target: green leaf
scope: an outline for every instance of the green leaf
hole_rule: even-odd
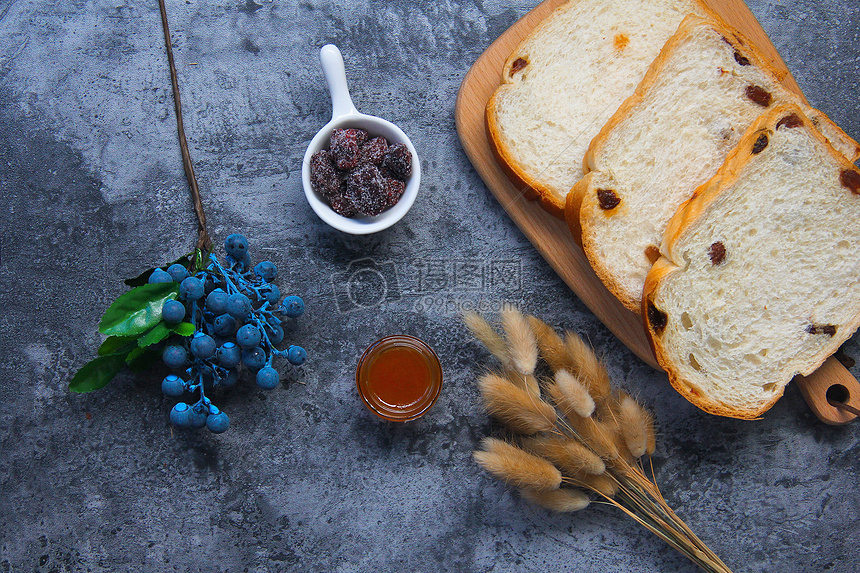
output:
[[[150,329],[162,320],[161,312],[165,301],[177,298],[179,286],[176,282],[147,284],[135,288],[121,295],[107,310],[99,325],[99,330],[102,334],[120,336],[130,336],[142,334]]]
[[[158,343],[170,335],[171,331],[162,320],[144,334],[137,339],[137,346],[143,348]]]
[[[144,354],[148,349],[144,347],[136,347],[130,352],[128,354],[125,358],[126,364],[130,364]]]
[[[150,346],[145,348],[139,347],[132,351],[129,355],[126,361],[130,370],[134,372],[141,372],[146,371],[153,367],[159,359],[160,361],[161,353]]]
[[[125,284],[131,287],[137,287],[146,284],[150,276],[155,269],[156,268],[150,268],[145,271],[136,277],[131,278],[124,280]],[[161,267],[155,267],[164,269],[164,270],[172,264],[177,263],[183,264],[187,268],[192,259],[193,253],[188,253],[176,260]]]
[[[126,354],[137,346],[137,338],[133,336],[110,336],[101,344],[97,352],[98,356],[105,356],[117,354]]]
[[[84,393],[94,391],[100,389],[109,383],[122,369],[125,364],[125,355],[121,354],[115,354],[107,356],[102,356],[95,359],[84,365],[75,375],[69,383],[69,390],[79,393]]]
[[[193,335],[196,329],[193,323],[186,322],[182,322],[168,328],[173,332],[181,336],[185,337]]]
[[[155,344],[167,338],[170,334],[174,333],[184,337],[190,336],[195,333],[196,328],[192,323],[186,322],[170,325],[163,321],[161,321],[148,331],[137,339],[137,347],[147,347]]]

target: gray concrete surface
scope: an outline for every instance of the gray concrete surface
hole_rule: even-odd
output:
[[[309,310],[287,337],[310,350],[306,367],[285,371],[290,382],[268,394],[246,384],[219,398],[234,423],[226,435],[171,432],[166,416],[173,403],[157,389],[164,372],[121,376],[101,392],[76,396],[65,389],[71,374],[95,355],[98,317],[125,288],[121,280],[181,255],[194,245],[194,221],[181,166],[157,2],[0,0],[0,189],[3,203],[0,266],[0,571],[395,572],[694,571],[685,559],[612,508],[595,506],[575,515],[553,515],[529,505],[478,469],[469,456],[481,438],[494,430],[480,409],[473,381],[487,357],[457,321],[463,305],[495,310],[503,299],[586,336],[607,359],[613,378],[654,410],[660,433],[654,468],[667,500],[736,572],[857,571],[860,426],[826,427],[813,416],[794,386],[760,422],[713,418],[689,405],[615,339],[567,289],[509,220],[468,163],[454,129],[454,101],[461,79],[479,54],[505,29],[537,3],[533,0],[303,0],[168,1],[189,140],[215,241],[238,229],[249,236],[256,259],[269,258],[281,266],[280,288],[304,296]],[[370,237],[350,237],[329,229],[315,217],[301,195],[300,162],[309,139],[330,116],[330,104],[316,54],[327,41],[341,46],[356,107],[400,123],[421,154],[425,182],[416,206],[397,227]],[[748,0],[810,99],[855,138],[860,138],[856,100],[860,75],[860,5],[856,0]],[[360,405],[352,378],[357,356],[373,339],[398,331],[419,335],[437,348],[447,380],[439,402],[423,420],[400,426],[379,422]],[[353,277],[353,308],[337,303],[352,271],[369,258],[379,266],[390,287]],[[857,336],[844,347],[847,355],[860,359]]]

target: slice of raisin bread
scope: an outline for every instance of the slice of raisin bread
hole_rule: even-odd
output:
[[[585,159],[588,175],[576,185],[570,196],[567,219],[596,272],[607,287],[628,308],[638,313],[646,274],[656,258],[665,226],[680,204],[690,197],[695,188],[712,177],[749,125],[765,110],[784,103],[798,103],[838,150],[855,160],[860,154],[859,146],[822,113],[800,103],[800,99],[782,86],[780,79],[757,49],[739,33],[721,22],[689,15],[666,44],[632,97],[626,100],[591,143]]]
[[[659,258],[646,278],[643,300],[644,321],[656,355],[674,387],[697,407],[715,414],[746,419],[757,418],[774,404],[795,374],[809,375],[854,332],[860,323],[860,225],[860,171],[829,144],[798,105],[777,106],[753,124],[715,176],[698,188],[668,223]]]
[[[513,181],[554,215],[563,218],[565,199],[572,186],[583,176],[582,159],[588,144],[621,103],[632,93],[665,42],[675,31],[686,14],[714,14],[699,0],[572,0],[558,8],[529,35],[508,58],[502,72],[502,84],[488,102],[486,113],[489,139],[499,164]]]

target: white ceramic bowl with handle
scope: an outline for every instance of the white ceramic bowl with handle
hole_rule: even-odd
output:
[[[370,234],[390,227],[404,216],[414,203],[420,186],[421,172],[419,159],[412,143],[402,130],[394,124],[381,118],[361,113],[355,107],[349,94],[342,55],[336,46],[329,44],[321,47],[320,56],[322,67],[332,100],[332,118],[313,138],[304,156],[302,168],[302,179],[305,195],[314,212],[329,225],[341,231],[352,234]],[[332,130],[338,128],[358,128],[367,131],[371,137],[383,136],[390,144],[403,143],[412,154],[412,172],[407,180],[404,193],[395,205],[378,215],[370,217],[348,218],[336,213],[312,187],[310,175],[310,160],[314,153],[328,148]]]

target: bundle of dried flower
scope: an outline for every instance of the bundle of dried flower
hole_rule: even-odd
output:
[[[478,464],[495,476],[518,488],[525,499],[554,511],[569,512],[581,510],[594,500],[614,505],[682,553],[704,570],[713,573],[731,573],[730,569],[710,550],[668,506],[655,482],[646,476],[640,458],[655,451],[655,435],[652,416],[624,390],[612,389],[606,368],[587,343],[572,331],[560,336],[547,324],[532,316],[525,317],[513,306],[505,306],[501,311],[502,335],[480,315],[473,313],[463,315],[466,325],[500,362],[501,369],[479,376],[478,384],[488,413],[519,436],[511,442],[488,437],[474,456]],[[539,357],[547,364],[547,376],[538,379]]]

